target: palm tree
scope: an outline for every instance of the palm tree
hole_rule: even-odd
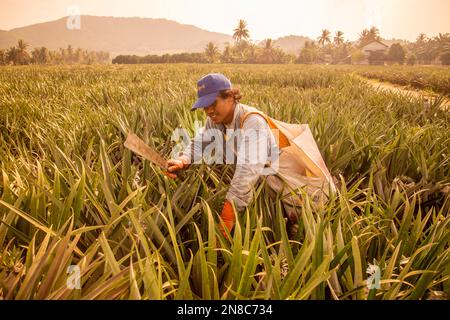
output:
[[[205,52],[205,54],[209,61],[209,62],[214,63],[216,60],[219,54],[219,51],[217,47],[214,43],[210,42],[206,45]]]
[[[67,51],[67,59],[69,63],[73,63],[75,59],[74,51],[72,46],[69,44],[66,51]]]
[[[316,41],[306,41],[303,48],[301,50],[297,60],[300,63],[305,63],[307,64],[316,63],[319,57],[319,53],[318,48],[315,42]]]
[[[274,44],[273,40],[269,38],[264,41],[264,47],[263,51],[262,56],[263,63],[273,63],[274,61]]]
[[[59,51],[60,51],[60,55],[61,63],[63,63],[63,64],[67,62],[67,56],[66,49],[62,48],[60,48]]]
[[[6,59],[8,63],[12,63],[11,62],[15,65],[18,64],[18,51],[16,47],[13,46],[9,48],[6,53]]]
[[[85,58],[83,50],[81,48],[77,48],[76,52],[75,53],[75,62],[78,63],[82,63],[84,62],[84,58]]]
[[[253,43],[249,43],[245,48],[243,60],[247,63],[257,63],[258,57],[258,50],[257,46]]]
[[[4,50],[0,50],[0,65],[5,65],[7,62],[6,55],[6,51]]]
[[[369,31],[368,33],[371,39],[374,40],[380,40],[379,32],[380,32],[378,28],[374,26],[372,26]]]
[[[39,64],[41,63],[40,61],[39,50],[40,49],[36,48],[31,52],[32,62],[34,63]]]
[[[415,43],[413,44],[412,49],[413,53],[417,58],[419,64],[424,64],[428,63],[431,59],[430,42],[433,42],[423,33],[422,33],[418,35],[418,36]]]
[[[26,51],[26,50],[29,45],[30,44],[27,44],[24,40],[20,39],[19,41],[18,39],[17,49],[18,47],[19,51]]]
[[[447,50],[450,48],[448,48],[450,44],[450,34],[448,33],[444,33],[446,34],[439,33],[439,35],[435,37],[434,38],[434,39],[436,42],[439,49],[440,50]]]
[[[344,36],[343,38],[344,33],[341,31],[337,31],[334,38],[334,42],[336,46],[340,46],[344,41]]]
[[[330,36],[331,34],[329,30],[323,28],[321,36],[318,37],[318,43],[323,46],[327,43],[331,43]]]
[[[62,58],[60,52],[56,50],[52,51],[50,51],[50,61],[54,64],[61,64],[62,62]]]
[[[236,29],[234,29],[233,39],[235,39],[238,44],[240,44],[242,40],[247,40],[249,37],[249,31],[247,28],[247,24],[243,19],[239,20],[238,25]]]
[[[289,56],[285,54],[285,53],[282,49],[278,48],[273,48],[272,53],[272,63],[284,63],[288,62]]]
[[[274,43],[272,39],[269,38],[265,40],[264,43],[264,49],[267,50],[271,50],[273,49],[273,45]]]
[[[225,63],[229,63],[233,62],[233,49],[231,45],[227,42],[224,49],[222,56],[222,61]]]
[[[446,34],[439,33],[439,35],[434,37],[433,41],[435,44],[433,50],[434,48],[434,53],[436,57],[439,57],[442,62],[446,65],[450,64],[450,33],[444,33]]]
[[[422,33],[420,33],[416,40],[416,42],[423,43],[427,41],[427,37],[426,34]]]
[[[40,47],[42,48],[37,48],[32,51],[32,59],[34,63],[41,64],[47,64],[50,60],[50,55],[49,50],[45,47]]]
[[[306,41],[304,45],[305,50],[306,49],[313,50],[317,51],[319,48],[315,41],[313,40],[309,41]]]
[[[369,31],[368,29],[364,29],[359,35],[359,39],[358,40],[361,45],[361,46],[366,42],[369,37]]]
[[[27,64],[29,60],[30,57],[27,51],[27,47],[30,45],[24,42],[24,40],[20,39],[19,41],[18,39],[17,49],[17,53],[16,60],[17,64]]]
[[[369,29],[364,29],[359,35],[359,43],[360,47],[362,47],[371,42],[376,40],[380,40],[379,31],[380,30],[376,27],[372,27]]]

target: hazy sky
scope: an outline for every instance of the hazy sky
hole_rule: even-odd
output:
[[[326,28],[333,32],[340,30],[344,32],[346,39],[355,40],[363,28],[375,25],[380,29],[382,37],[414,40],[421,31],[430,36],[450,31],[450,0],[71,0],[70,0],[0,0],[0,29],[6,30],[35,23],[58,19],[68,15],[71,6],[77,6],[82,14],[110,16],[164,18],[182,23],[194,25],[207,30],[231,34],[239,18],[247,21],[252,39],[276,38],[290,34],[307,36],[315,38],[320,34],[322,28]]]

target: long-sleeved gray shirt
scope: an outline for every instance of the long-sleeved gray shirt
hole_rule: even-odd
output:
[[[274,171],[270,169],[271,160],[278,156],[279,152],[274,136],[269,126],[264,118],[256,114],[249,115],[243,123],[242,130],[238,130],[240,127],[241,119],[245,112],[257,110],[257,109],[238,103],[235,106],[233,119],[231,123],[226,125],[222,124],[216,124],[208,117],[205,125],[190,142],[186,149],[179,156],[184,157],[191,163],[200,163],[204,161],[209,164],[214,163],[232,163],[236,165],[236,169],[229,189],[226,196],[226,199],[234,202],[238,210],[244,209],[250,202],[252,198],[254,187],[261,175],[274,174]],[[215,151],[211,159],[211,146],[216,147]]]

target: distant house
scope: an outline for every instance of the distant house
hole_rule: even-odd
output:
[[[371,42],[362,47],[362,51],[367,57],[369,56],[371,52],[381,52],[385,53],[389,46],[380,41],[376,40],[375,40]]]
[[[369,64],[369,57],[371,56],[375,57],[379,56],[383,56],[383,54],[386,54],[388,49],[389,49],[389,46],[382,42],[377,40],[375,40],[371,42],[362,47],[361,50],[364,56],[364,59],[358,64]],[[384,62],[380,60],[379,64],[383,64]]]

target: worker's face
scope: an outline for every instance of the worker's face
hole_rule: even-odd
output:
[[[210,117],[212,121],[216,124],[221,124],[219,123],[227,124],[231,122],[233,118],[234,112],[234,101],[233,97],[229,97],[224,99],[218,96],[215,103],[210,106],[203,108],[208,117]]]

